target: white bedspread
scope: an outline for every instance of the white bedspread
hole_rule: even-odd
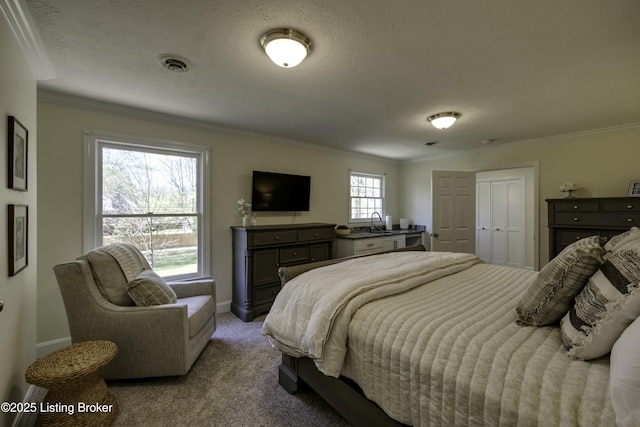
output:
[[[481,262],[476,256],[470,254],[415,251],[390,253],[352,259],[344,262],[315,269],[296,277],[287,283],[278,295],[263,325],[263,334],[271,338],[272,344],[285,353],[298,357],[303,356],[312,358],[320,371],[327,375],[338,377],[344,361],[348,328],[352,315],[364,304],[388,296],[402,293],[433,280],[461,271]]]
[[[382,255],[356,259],[310,271],[291,280],[282,290],[265,322],[263,331],[279,349],[293,355],[313,357],[320,370],[334,376],[338,373],[354,380],[367,396],[393,418],[407,425],[436,427],[463,426],[507,427],[518,426],[615,426],[615,419],[609,396],[609,356],[587,362],[570,359],[563,350],[559,327],[524,327],[516,324],[515,308],[524,290],[538,274],[534,271],[478,263],[474,256],[414,252]]]

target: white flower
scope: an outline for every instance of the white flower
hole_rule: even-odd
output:
[[[566,192],[573,191],[577,190],[577,186],[575,184],[568,182],[563,184],[559,187],[562,192]]]
[[[242,198],[237,201],[238,206],[238,210],[241,215],[248,215],[251,211],[251,204],[247,203],[244,199],[245,198]]]

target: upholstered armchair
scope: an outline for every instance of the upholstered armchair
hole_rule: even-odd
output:
[[[150,266],[138,249],[128,244],[113,244],[93,250],[73,261],[55,266],[54,270],[61,292],[68,320],[72,342],[92,340],[106,340],[114,342],[119,350],[115,359],[104,368],[103,374],[106,379],[117,379],[185,375],[209,341],[216,328],[216,313],[215,284],[213,280],[207,280],[167,283],[151,271]]]

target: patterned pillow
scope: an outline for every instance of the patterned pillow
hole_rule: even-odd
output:
[[[612,237],[605,243],[604,247],[605,251],[609,252],[613,251],[617,247],[619,247],[632,241],[640,239],[640,229],[637,227],[633,227],[627,231]]]
[[[592,236],[580,240],[569,245],[540,271],[535,279],[527,289],[516,308],[517,323],[521,325],[542,326],[559,322],[569,309],[575,297],[584,287],[588,280],[601,265],[603,252],[600,236]]]
[[[137,306],[145,306],[166,304],[175,303],[178,299],[172,288],[158,275],[151,270],[144,270],[133,280],[127,284],[127,292]]]
[[[602,356],[610,352],[613,345],[628,325],[632,323],[640,314],[640,251],[623,249],[612,253],[609,258],[589,280],[587,285],[576,298],[573,306],[561,321],[561,331],[563,342],[570,356],[586,360]]]

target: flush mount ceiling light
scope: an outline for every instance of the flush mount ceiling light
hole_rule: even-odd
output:
[[[460,117],[460,113],[450,112],[445,112],[443,113],[439,113],[428,117],[427,120],[435,127],[439,129],[444,129],[448,128]]]
[[[310,52],[311,48],[311,40],[305,35],[297,30],[284,28],[270,30],[261,37],[260,42],[265,52],[274,63],[283,68],[290,68],[294,67],[302,62]]]

